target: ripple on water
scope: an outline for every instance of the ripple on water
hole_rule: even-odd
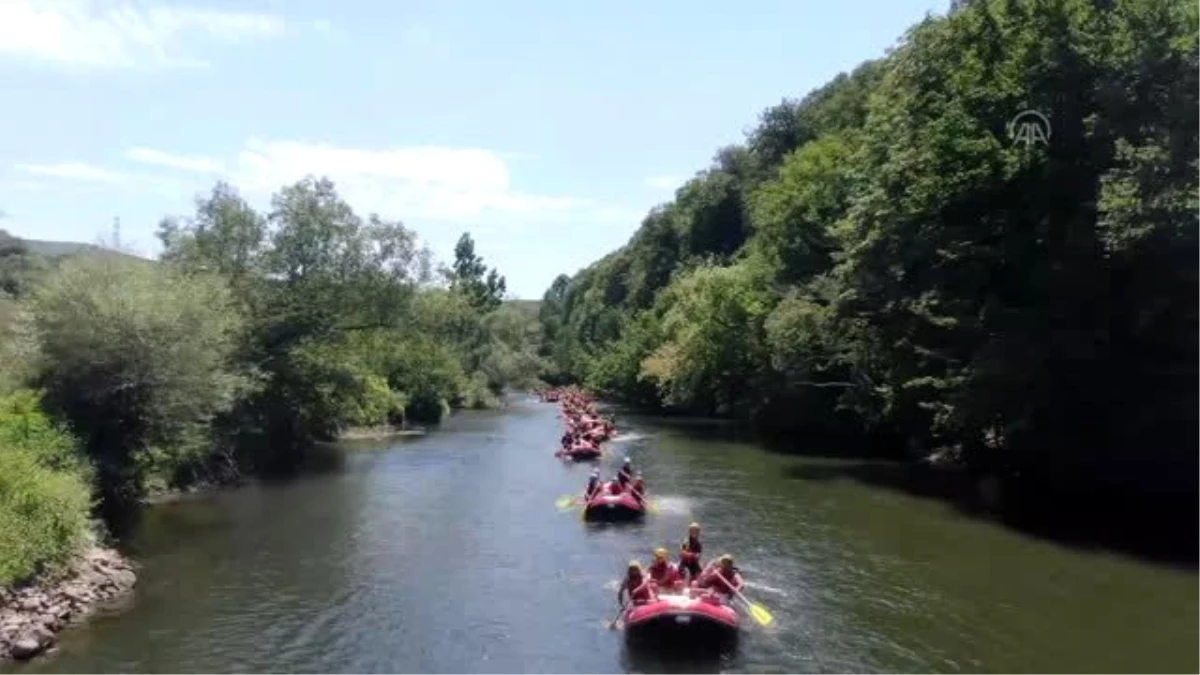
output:
[[[139,546],[139,589],[132,610],[65,633],[59,656],[24,667],[30,671],[101,672],[245,671],[304,672],[827,672],[1071,669],[1136,669],[1140,659],[1166,670],[1194,671],[1194,651],[1196,607],[1194,575],[1172,576],[1163,571],[1040,545],[883,490],[868,490],[847,481],[799,481],[783,470],[803,460],[773,457],[734,443],[647,426],[601,462],[607,473],[627,450],[647,477],[661,511],[640,523],[611,526],[582,524],[577,510],[562,514],[552,507],[556,497],[582,488],[586,466],[564,469],[547,456],[562,431],[550,405],[511,414],[455,416],[436,435],[352,456],[336,473],[271,488],[220,493],[209,500],[149,512]],[[655,545],[676,549],[690,519],[704,525],[707,558],[729,550],[748,577],[747,596],[775,614],[775,624],[762,629],[748,617],[738,652],[699,662],[628,650],[619,632],[609,631],[621,569],[632,556],[646,562]]]

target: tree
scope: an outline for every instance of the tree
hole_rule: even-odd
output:
[[[506,289],[506,279],[494,268],[489,270],[481,258],[475,252],[474,242],[468,233],[463,233],[454,248],[455,259],[449,275],[452,290],[464,294],[474,307],[488,312],[500,306]]]
[[[916,448],[951,447],[974,472],[1041,479],[1043,488],[1105,489],[1149,499],[1163,485],[1195,493],[1200,266],[1195,255],[1200,229],[1196,121],[1200,42],[1195,5],[1180,1],[974,0],[918,23],[886,58],[865,63],[794,102],[790,98],[764,112],[744,145],[721,148],[711,165],[648,215],[627,245],[583,269],[552,294],[563,301],[543,315],[557,369],[631,401],[647,378],[659,383],[658,401],[708,411],[727,409],[767,425],[836,417],[838,432],[902,434]],[[1015,114],[1032,108],[1053,120],[1053,134],[1045,147],[1026,148],[1007,137]],[[650,350],[635,378],[624,361]],[[650,306],[655,331],[639,312]]]
[[[175,473],[203,459],[208,451],[207,427],[215,416],[230,409],[244,381],[234,370],[232,359],[242,320],[223,281],[209,275],[185,274],[168,267],[133,259],[93,256],[67,260],[33,296],[33,319],[42,353],[40,384],[46,389],[46,405],[71,423],[97,468],[100,491],[110,508],[136,504],[152,475],[172,479]]]

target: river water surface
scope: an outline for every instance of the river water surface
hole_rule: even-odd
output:
[[[702,430],[619,416],[618,427],[628,435],[602,463],[610,473],[626,451],[642,469],[661,510],[641,524],[596,528],[553,506],[557,497],[582,490],[588,468],[559,464],[551,455],[562,429],[554,406],[521,399],[505,412],[458,414],[434,434],[350,450],[339,470],[278,485],[258,486],[152,508],[129,546],[140,566],[138,591],[125,608],[66,631],[54,656],[20,667],[20,672],[594,672],[1081,671],[1124,672],[1197,671],[1197,572],[1158,567],[1110,554],[1069,549],[961,515],[942,503],[846,480],[812,480],[837,462],[771,454]],[[750,584],[748,594],[776,616],[770,630],[746,622],[738,652],[717,659],[686,662],[628,650],[607,624],[614,617],[616,580],[631,556],[647,561],[654,545],[676,547],[692,519],[703,524],[707,556],[731,551]]]

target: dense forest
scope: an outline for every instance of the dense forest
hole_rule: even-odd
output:
[[[895,49],[806,95],[768,108],[742,144],[719,149],[713,161],[649,214],[626,245],[572,276],[560,276],[545,294],[540,312],[552,380],[581,382],[614,398],[645,408],[734,418],[800,445],[846,448],[867,446],[896,455],[940,458],[976,476],[992,476],[1035,492],[1139,501],[1183,495],[1194,526],[1197,467],[1198,32],[1196,3],[1182,0],[981,0],[956,2],[945,16],[930,17],[910,29]],[[1042,142],[1025,142],[1010,122],[1023,111],[1037,111],[1050,122]]]
[[[153,493],[291,471],[302,465],[317,441],[333,439],[346,427],[436,423],[453,407],[493,407],[507,387],[526,385],[542,366],[537,354],[540,331],[534,306],[506,302],[504,276],[484,264],[467,233],[459,240],[452,265],[438,269],[413,232],[399,223],[356,214],[328,180],[308,179],[278,191],[267,214],[256,212],[231,186],[220,184],[198,201],[192,217],[163,220],[158,231],[165,250],[158,262],[87,246],[74,255],[43,255],[38,249],[0,231],[0,447],[0,588],[67,560],[89,537],[105,531],[92,514],[111,524]]]

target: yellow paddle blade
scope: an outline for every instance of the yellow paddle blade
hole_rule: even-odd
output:
[[[752,616],[761,626],[766,626],[772,623],[774,619],[771,613],[760,605],[754,604],[749,604],[749,609]]]
[[[656,501],[647,501],[647,507],[650,512],[655,514],[659,514],[659,507]]]
[[[566,510],[574,506],[576,502],[576,498],[572,496],[562,496],[556,502],[556,507],[561,510]]]

